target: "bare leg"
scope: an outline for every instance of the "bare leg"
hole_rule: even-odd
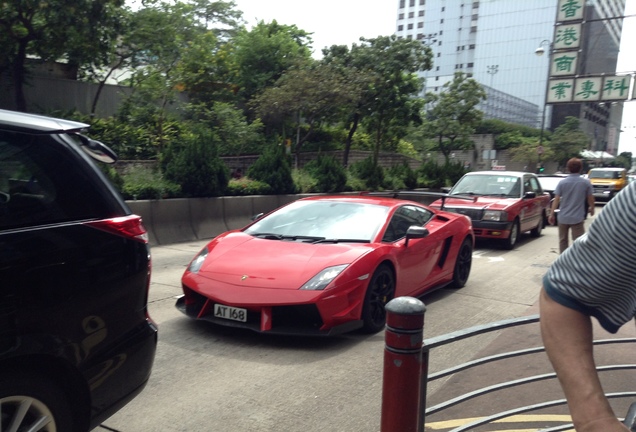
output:
[[[542,289],[540,297],[541,320],[540,318],[541,331],[546,351],[560,382],[566,397],[575,428],[579,432],[623,432],[629,430],[618,421],[604,393],[597,373],[593,355],[593,342],[591,318],[572,309],[565,307],[554,301]]]

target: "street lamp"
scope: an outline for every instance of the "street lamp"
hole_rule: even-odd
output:
[[[546,113],[547,103],[547,98],[549,90],[549,86],[551,67],[551,60],[553,48],[553,44],[550,40],[546,40],[542,40],[535,52],[536,56],[541,56],[544,54],[545,50],[544,46],[548,45],[548,68],[546,78],[546,84],[545,95],[542,113],[540,135],[539,141],[539,145],[537,149],[538,157],[538,172],[541,168],[541,156],[543,152],[543,140],[544,134]]]
[[[499,65],[488,65],[487,68],[487,72],[490,76],[491,74],[490,84],[491,89],[493,85],[493,79],[494,75],[498,72],[498,69]]]

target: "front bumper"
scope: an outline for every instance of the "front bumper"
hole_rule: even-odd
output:
[[[189,272],[182,281],[184,294],[176,302],[176,308],[186,315],[194,319],[207,321],[223,326],[249,329],[257,332],[293,335],[305,335],[328,336],[348,332],[362,327],[361,314],[366,286],[363,281],[355,280],[345,285],[321,291],[282,290],[225,285]],[[214,316],[214,304],[247,309],[247,322],[237,321]]]
[[[473,227],[473,231],[476,237],[480,238],[484,238],[505,239],[509,237],[512,226],[512,222],[504,221],[506,222],[484,221],[477,221],[473,220],[472,223]]]

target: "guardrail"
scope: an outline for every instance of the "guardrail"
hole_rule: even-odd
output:
[[[430,356],[433,350],[470,338],[510,328],[537,324],[540,318],[536,315],[500,321],[469,328],[430,339],[423,340],[425,306],[420,300],[410,297],[399,297],[387,303],[387,325],[385,335],[384,368],[382,399],[381,432],[423,432],[428,416],[492,393],[508,389],[517,389],[524,385],[546,380],[556,380],[556,373],[538,374],[487,385],[450,398],[433,406],[426,407],[428,385],[433,381],[465,372],[486,364],[491,364],[508,359],[544,352],[543,345],[517,350],[499,352],[456,365],[435,373],[429,373]],[[487,402],[488,412],[475,416],[454,428],[450,432],[474,431],[481,427],[506,418],[525,413],[568,404],[564,398],[514,407],[495,412],[499,408]],[[634,344],[636,338],[617,338],[604,340],[595,340],[593,345]],[[614,364],[596,367],[600,371],[635,370],[636,364]],[[624,422],[636,432],[636,402],[630,407]],[[561,425],[537,430],[545,432],[569,431],[573,427],[571,422],[561,421]],[[608,399],[636,398],[636,391],[607,393]],[[461,378],[456,378],[455,382],[461,382]]]

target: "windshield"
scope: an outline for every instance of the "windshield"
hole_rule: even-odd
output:
[[[621,173],[620,171],[608,170],[591,170],[589,174],[589,178],[608,179],[617,179],[621,177],[620,175]]]
[[[487,174],[480,174],[478,175],[467,175],[461,178],[457,184],[451,190],[449,195],[470,195],[489,196],[512,197],[520,197],[521,193],[521,185],[519,177],[509,175]]]
[[[258,221],[244,231],[248,234],[273,238],[304,238],[312,240],[331,239],[342,239],[364,241],[371,241],[385,222],[389,208],[385,206],[337,201],[324,200],[322,201],[298,201],[282,208]]]

